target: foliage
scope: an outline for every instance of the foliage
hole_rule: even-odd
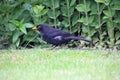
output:
[[[44,23],[46,23],[50,25],[77,35],[94,41],[95,47],[99,47],[97,46],[104,47],[115,48],[120,49],[120,14],[119,16],[120,10],[120,0],[48,0],[17,0],[19,1],[11,0],[1,0],[0,3],[0,46],[8,46],[14,48],[18,48],[22,46],[33,46],[37,44],[39,45],[42,44],[46,44],[39,37],[38,32],[35,32],[31,30],[32,27],[39,24]],[[82,42],[81,45],[86,45],[86,43]]]

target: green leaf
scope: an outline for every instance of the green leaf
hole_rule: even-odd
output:
[[[50,18],[55,19],[55,17],[52,11],[50,9],[48,13],[47,13]]]
[[[104,19],[109,19],[109,17],[108,16],[104,16],[103,19],[106,20]]]
[[[21,18],[21,16],[24,12],[26,10],[22,9],[17,10],[13,11],[16,12],[11,15],[15,17],[12,17],[13,20],[18,19],[20,16]]]
[[[34,36],[33,38],[33,36],[35,32],[33,31],[29,31],[26,36],[25,34],[23,37],[24,42],[25,41],[30,41],[34,38],[35,38]],[[38,33],[36,31],[36,35],[37,34],[39,35],[39,31]],[[37,35],[36,38],[37,36],[38,37]]]
[[[23,4],[23,8],[26,10],[31,11],[32,9],[32,5],[28,3],[24,3],[26,4]]]
[[[108,5],[110,4],[111,0],[105,0],[105,5],[109,6]]]
[[[86,12],[90,11],[90,3],[89,1],[86,5],[84,4],[78,4],[76,8],[79,12]]]
[[[90,15],[96,15],[98,13],[96,7],[97,9],[97,5],[93,3],[91,7],[91,11]]]
[[[53,0],[47,1],[49,0],[44,0],[43,2],[44,6],[45,4],[47,7],[54,8],[52,7],[57,8],[60,6],[60,0]]]
[[[31,28],[35,26],[31,23],[26,23],[23,25],[27,28]]]
[[[120,37],[120,32],[119,31],[115,33],[115,37],[117,41]]]
[[[42,10],[44,9],[44,6],[40,5],[35,5],[33,8],[34,12],[37,14]]]
[[[36,17],[39,17],[46,14],[48,10],[49,9],[44,9],[44,6],[40,5],[37,5],[33,7],[33,11],[34,11]]]
[[[100,15],[102,13],[106,6],[104,5],[100,5]]]
[[[119,5],[115,5],[111,8],[114,10],[120,10],[120,4]]]
[[[16,30],[13,35],[12,42],[13,43],[14,43],[18,40],[19,36],[19,32],[20,34],[19,30]]]
[[[35,17],[34,20],[34,24],[37,25],[41,23],[41,20],[40,19]]]
[[[115,45],[116,44],[120,45],[120,40],[116,41]]]
[[[13,21],[9,21],[11,22],[17,26],[21,25],[20,24],[19,21],[15,20],[11,20]]]
[[[120,23],[120,17],[119,13],[117,14],[116,15],[114,21],[116,23]]]
[[[27,34],[27,33],[26,29],[24,25],[22,25],[21,24],[20,29],[23,33]]]
[[[60,0],[53,0],[53,3],[55,3],[51,5],[54,5],[54,8],[58,8],[60,5]]]
[[[17,48],[18,47],[20,43],[20,39],[17,39],[16,44]]]
[[[93,22],[92,24],[91,22],[91,26],[95,26],[96,29],[100,28],[99,24],[97,22]]]
[[[85,5],[84,4],[80,4],[78,5],[77,5],[76,9],[80,12],[85,12]]]
[[[55,19],[60,15],[60,11],[56,10],[54,11],[56,12],[54,12],[50,10],[49,11],[48,13],[47,13],[50,18]]]
[[[88,22],[89,24],[93,23],[94,17],[95,16],[91,16],[88,18]]]
[[[10,31],[14,31],[16,28],[16,26],[11,23],[7,23],[9,24],[7,26]]]
[[[62,12],[62,14],[63,16],[67,16],[67,10],[66,6],[62,6],[61,10]]]
[[[40,15],[45,15],[48,11],[48,9],[43,9],[40,13],[42,14]]]
[[[103,12],[106,16],[111,17],[111,13],[107,10],[104,10]]]
[[[107,36],[107,34],[105,31],[101,34],[103,37],[103,39],[106,34]]]
[[[105,3],[105,0],[95,0],[95,2],[100,3]]]
[[[68,11],[68,10],[66,11],[70,14],[67,16],[71,16],[72,15],[74,11],[74,7],[70,7],[69,12]]]
[[[78,22],[80,22],[84,24],[85,25],[90,24],[88,23],[90,22],[86,21],[86,17],[81,17],[82,18],[78,19]]]
[[[116,1],[113,0],[111,4],[111,8],[114,10],[120,10],[120,0],[116,0]]]
[[[107,21],[107,23],[108,31],[114,29],[113,22],[111,21]]]
[[[64,21],[63,19],[62,24],[66,27],[70,26],[69,25],[69,21],[68,18],[64,17]]]
[[[103,3],[108,6],[110,4],[111,0],[94,0],[98,3]]]
[[[72,20],[72,26],[73,26],[77,23],[78,17],[79,19],[78,15],[74,14],[76,15],[73,15]]]
[[[85,25],[84,27],[83,25],[82,30],[84,33],[88,33],[89,31],[87,27]]]
[[[86,20],[86,18],[82,16],[79,20],[78,18],[78,22],[84,23]]]
[[[96,30],[94,28],[90,28],[90,34],[88,35],[93,36],[96,32]]]
[[[111,12],[107,10],[104,10],[103,13],[107,16],[109,17],[113,17],[115,14],[115,10],[112,10]]]
[[[46,22],[48,17],[46,16],[45,16],[41,18],[41,24],[42,24]]]
[[[44,0],[43,4],[46,6],[51,8],[52,6],[52,1]]]
[[[70,6],[76,5],[75,4],[76,0],[71,0]]]
[[[23,24],[24,20],[24,18],[20,21],[20,25]]]

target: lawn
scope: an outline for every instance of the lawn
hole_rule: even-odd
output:
[[[86,50],[72,49],[52,49],[54,50],[48,49],[24,49],[22,50],[1,50],[0,53],[0,80],[120,80],[120,52],[115,51],[103,50],[94,50],[90,49]]]

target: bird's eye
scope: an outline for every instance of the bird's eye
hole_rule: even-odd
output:
[[[41,26],[38,26],[38,29],[41,29]]]
[[[37,27],[40,31],[42,29],[40,25],[37,26]]]

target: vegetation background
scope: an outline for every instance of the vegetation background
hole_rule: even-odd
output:
[[[67,31],[78,36],[80,36],[84,37],[88,39],[92,39],[94,41],[95,47],[115,48],[120,49],[120,0],[0,0],[0,48],[13,48],[28,47],[32,47],[36,45],[40,45],[46,44],[39,36],[39,32],[35,32],[31,30],[32,27],[39,24],[46,23],[57,28]],[[81,45],[86,45],[86,43],[82,42]]]

